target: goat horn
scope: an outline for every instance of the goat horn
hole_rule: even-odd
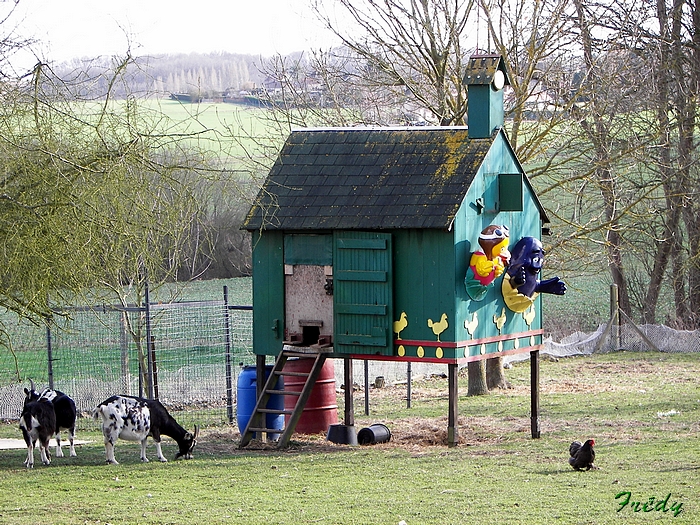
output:
[[[194,432],[193,439],[197,437],[198,435],[199,429],[198,425],[195,425],[194,430]]]
[[[30,379],[30,388],[32,392],[35,391],[35,386],[33,382],[34,381]]]

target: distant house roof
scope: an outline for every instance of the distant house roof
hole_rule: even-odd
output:
[[[293,131],[283,147],[242,227],[247,230],[388,229],[426,228],[439,229],[449,228],[474,178],[481,166],[498,133],[486,139],[469,139],[467,129],[458,127],[437,128],[363,129],[352,128]]]

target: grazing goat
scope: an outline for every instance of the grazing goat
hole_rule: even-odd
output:
[[[25,388],[25,405],[30,402],[41,400],[45,400],[51,402],[54,408],[56,423],[55,433],[56,445],[56,457],[64,457],[61,446],[60,431],[67,430],[70,447],[70,456],[75,458],[76,454],[74,446],[76,420],[77,414],[75,402],[68,396],[62,392],[46,388],[40,392],[36,391],[33,381],[30,380],[30,389]]]
[[[27,458],[24,463],[27,468],[33,468],[34,464],[34,448],[38,440],[41,454],[41,459],[44,465],[49,465],[51,459],[49,447],[49,443],[51,436],[56,432],[56,421],[54,408],[51,402],[46,400],[39,400],[25,403],[20,419],[19,426],[22,431],[23,437],[27,446]]]
[[[139,397],[115,395],[100,403],[96,408],[93,415],[95,419],[102,418],[102,425],[107,463],[117,464],[114,453],[114,448],[118,438],[131,441],[141,441],[141,460],[147,463],[146,450],[147,437],[151,435],[156,445],[158,458],[162,463],[167,461],[161,450],[161,435],[172,437],[178,443],[179,451],[175,458],[191,459],[199,428],[195,425],[194,434],[187,431],[178,424],[159,401]]]

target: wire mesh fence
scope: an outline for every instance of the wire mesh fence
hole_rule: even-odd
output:
[[[98,403],[114,394],[145,395],[154,394],[187,429],[194,425],[209,426],[233,421],[236,392],[235,386],[241,363],[252,364],[252,306],[231,306],[222,301],[152,304],[147,307],[129,307],[70,308],[65,311],[66,316],[58,317],[51,329],[22,321],[12,322],[11,349],[0,352],[0,419],[19,419],[24,396],[23,388],[28,387],[30,378],[39,387],[50,386],[72,396],[81,416],[88,416]]]

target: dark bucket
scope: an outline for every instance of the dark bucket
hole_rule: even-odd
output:
[[[350,425],[350,426],[342,424],[333,424],[328,427],[327,440],[337,444],[357,445],[358,443],[357,434],[354,426]]]
[[[380,423],[376,423],[360,430],[357,436],[358,444],[363,445],[368,445],[388,442],[391,437],[391,433],[388,427]]]

